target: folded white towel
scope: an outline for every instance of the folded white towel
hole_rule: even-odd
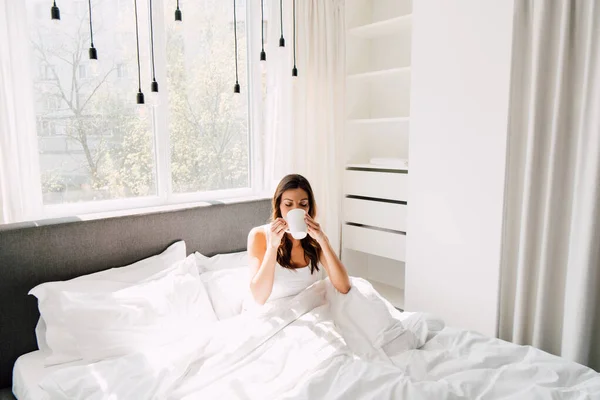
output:
[[[372,158],[369,160],[370,164],[377,165],[387,166],[400,167],[408,168],[408,159],[396,158],[386,158],[378,157],[376,158]]]

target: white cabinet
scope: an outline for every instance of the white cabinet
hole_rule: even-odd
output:
[[[477,331],[494,337],[497,331],[501,252],[510,86],[514,0],[493,1],[467,0],[462,1],[431,0],[414,2],[413,25],[413,66],[419,73],[413,75],[411,106],[411,162],[407,245],[406,284],[406,309],[428,312],[445,320],[447,326]]]

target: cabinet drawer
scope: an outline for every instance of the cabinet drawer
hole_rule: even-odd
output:
[[[407,206],[402,204],[397,204],[365,200],[346,198],[344,201],[344,221],[348,222],[406,232],[406,224]]]
[[[349,195],[353,195],[377,198],[403,201],[407,201],[407,193],[408,179],[407,174],[401,173],[384,172],[376,171],[368,171],[346,170],[344,177],[344,183],[345,193]]]
[[[343,225],[343,246],[350,249],[392,259],[401,261],[405,261],[406,235],[382,231],[349,225]]]

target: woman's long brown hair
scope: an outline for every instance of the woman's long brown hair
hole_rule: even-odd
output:
[[[316,215],[316,205],[312,189],[307,179],[298,174],[291,174],[284,177],[278,185],[272,201],[272,213],[271,220],[282,217],[280,207],[283,193],[288,190],[302,188],[308,195],[309,206],[308,213],[314,219]],[[308,258],[310,262],[311,274],[319,270],[318,265],[321,253],[321,248],[315,239],[308,235],[300,241],[304,250],[305,258]],[[277,261],[283,268],[294,269],[291,263],[291,256],[293,241],[285,233],[277,252]]]

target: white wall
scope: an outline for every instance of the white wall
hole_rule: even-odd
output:
[[[410,184],[406,279],[406,310],[431,312],[443,318],[449,326],[476,330],[489,335],[496,335],[498,288],[505,171],[509,86],[514,0],[421,0],[413,2],[413,34],[410,149]]]

